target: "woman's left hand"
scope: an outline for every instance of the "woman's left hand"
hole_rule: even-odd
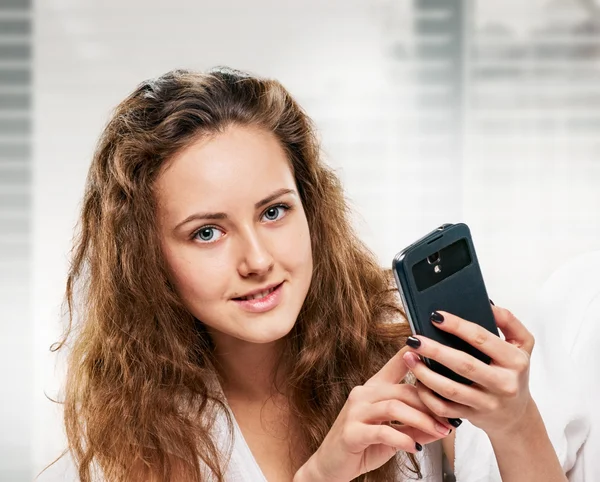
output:
[[[405,362],[418,380],[418,394],[425,405],[438,416],[451,419],[466,418],[474,425],[482,429],[490,436],[518,428],[532,399],[529,390],[529,374],[530,358],[534,345],[534,337],[511,312],[505,309],[492,306],[497,326],[505,336],[505,341],[478,325],[443,311],[437,312],[443,316],[443,321],[438,323],[432,322],[440,329],[455,335],[489,356],[492,360],[489,365],[462,351],[448,347],[423,336],[413,336],[420,341],[420,346],[412,349],[404,355]],[[438,362],[475,383],[471,385],[465,385],[438,374],[427,367],[414,353]],[[438,397],[435,393],[445,397],[448,401]]]

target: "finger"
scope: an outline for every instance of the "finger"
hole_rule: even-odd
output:
[[[419,397],[416,387],[412,385],[407,385],[402,397],[400,400],[407,404],[419,411],[433,417],[440,423],[445,426],[447,425],[447,420],[432,413]]]
[[[372,385],[357,386],[352,390],[348,398],[349,400],[356,399],[356,401],[362,402],[375,403],[381,401],[393,399],[404,400],[410,400],[412,397],[411,392],[415,391],[413,386],[406,384],[370,384]]]
[[[422,356],[436,361],[458,374],[486,388],[492,388],[498,385],[499,373],[500,368],[490,366],[476,358],[465,352],[451,348],[426,337],[416,335],[411,338],[415,338],[420,341],[420,346],[412,345],[412,351]]]
[[[519,320],[507,309],[495,306],[492,306],[492,308],[497,325],[501,330],[505,337],[506,342],[524,350],[531,356],[535,341],[533,336]]]
[[[381,384],[383,385],[357,386],[352,390],[348,399],[358,402],[374,403],[389,400],[398,400],[405,403],[413,408],[429,415],[434,416],[423,403],[419,397],[414,386],[407,384]],[[437,421],[444,425],[447,421],[441,418]]]
[[[352,453],[358,453],[364,451],[367,447],[377,444],[382,444],[393,447],[397,450],[402,450],[406,452],[415,453],[419,451],[416,446],[416,442],[407,435],[387,425],[370,425],[357,423],[348,429],[348,450]]]
[[[422,431],[436,436],[440,438],[449,434],[452,429],[448,423],[442,424],[429,415],[410,406],[398,400],[388,400],[365,406],[364,413],[362,419],[364,423],[377,423],[394,421],[398,421],[406,425],[417,428]]]
[[[440,436],[435,436],[422,431],[416,428],[405,425],[400,425],[392,424],[391,427],[398,431],[403,433],[422,445],[424,445],[440,440]]]
[[[439,397],[430,389],[421,383],[417,383],[417,391],[421,399],[428,408],[430,410],[437,415],[445,419],[456,419],[469,418],[472,412],[471,410],[464,406],[453,402],[443,400]]]
[[[409,372],[403,360],[402,356],[407,350],[406,346],[395,355],[374,375],[365,383],[365,386],[380,384],[397,384],[404,379],[405,375]]]
[[[488,355],[496,363],[502,366],[511,367],[513,360],[517,357],[521,356],[519,348],[504,341],[478,324],[468,321],[444,311],[439,311],[443,318],[440,322],[432,322],[436,327],[446,332],[453,334],[462,339],[483,353]]]
[[[484,393],[480,390],[472,386],[459,383],[435,372],[426,366],[418,357],[415,353],[410,352],[405,354],[404,358],[411,367],[411,370],[417,379],[423,384],[445,398],[465,406],[476,408],[483,408],[484,397]]]

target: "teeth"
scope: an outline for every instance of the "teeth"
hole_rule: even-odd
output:
[[[239,298],[242,300],[250,300],[259,299],[264,297],[271,293],[277,287],[270,289],[260,293],[253,295]]]

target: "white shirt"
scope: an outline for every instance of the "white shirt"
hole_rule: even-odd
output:
[[[536,319],[527,320],[526,325],[536,338],[530,369],[530,390],[544,421],[551,441],[557,453],[560,462],[570,482],[600,482],[600,460],[593,460],[593,455],[600,458],[599,411],[593,411],[593,406],[600,398],[600,251],[577,259],[557,271],[544,286],[537,300]],[[465,420],[456,431],[455,454],[455,473],[457,482],[502,482],[488,435]],[[234,419],[234,443],[227,474],[227,482],[267,482],[243,437],[240,429]],[[424,447],[423,453],[418,454],[424,482],[442,482],[442,449],[439,441]],[[591,428],[594,417],[595,427]]]
[[[232,412],[230,412],[234,425],[234,443],[233,448],[227,469],[226,478],[226,482],[268,482],[265,477],[245,440]],[[417,479],[423,482],[441,482],[443,477],[442,468],[442,447],[439,441],[425,446],[423,452],[416,455],[419,461],[423,478]],[[226,441],[227,437],[225,419],[221,414],[218,419],[219,423],[217,437],[221,445],[224,449],[223,453],[227,453],[227,445]],[[404,478],[400,480],[418,480]]]
[[[544,286],[535,304],[537,316],[524,322],[537,339],[533,352],[530,373],[530,390],[542,415],[551,441],[557,453],[560,462],[570,482],[600,482],[600,410],[594,409],[600,400],[600,251],[577,258],[558,270]],[[455,473],[457,482],[501,482],[492,447],[485,433],[465,420],[456,431],[455,456]],[[234,447],[227,446],[225,417],[220,413],[214,426],[217,441],[221,446],[224,455],[232,448],[226,476],[227,482],[267,482],[243,437],[234,417]],[[418,455],[425,482],[442,482],[442,450],[439,441],[425,446],[423,452]],[[76,473],[69,457],[65,457],[62,468],[69,476],[64,473],[58,475],[58,465],[43,474],[42,480],[76,480]]]
[[[530,374],[530,390],[542,416],[551,441],[561,464],[570,482],[600,482],[600,438],[599,429],[600,417],[597,408],[600,396],[600,250],[579,257],[569,262],[556,271],[544,285],[535,303],[536,316],[525,323],[535,337],[537,342],[532,355]],[[495,482],[501,480],[489,440],[482,431],[465,422],[457,431],[455,447],[455,471],[458,482]]]

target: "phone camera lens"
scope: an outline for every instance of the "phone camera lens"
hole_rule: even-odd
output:
[[[427,257],[427,260],[429,264],[435,264],[439,262],[440,260],[440,256],[439,252],[437,252]]]

